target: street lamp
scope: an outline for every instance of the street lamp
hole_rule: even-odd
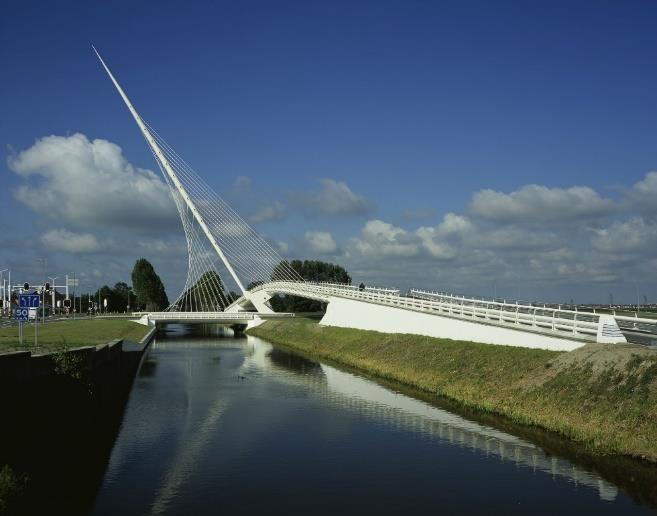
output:
[[[8,298],[6,291],[6,287],[5,286],[3,277],[3,273],[9,270],[10,269],[2,269],[4,270],[0,270],[0,281],[2,281],[2,287],[3,291],[2,298],[2,310],[0,310],[0,315],[6,310],[4,309],[9,307],[9,303],[5,303],[5,298]]]
[[[52,294],[51,303],[51,314],[55,314],[56,293],[55,284],[55,280],[59,277],[49,277],[47,278],[51,280],[51,289]]]
[[[71,285],[73,286],[73,319],[75,319],[75,287],[77,286],[77,282],[75,276],[75,272],[71,272],[66,274],[66,299],[69,299],[68,291],[69,285],[69,274],[73,274],[73,281]]]

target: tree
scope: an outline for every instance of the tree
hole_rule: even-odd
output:
[[[139,258],[136,262],[132,272],[132,282],[136,300],[137,307],[144,308],[148,311],[158,311],[167,307],[169,303],[164,286],[160,278],[156,273],[150,262],[143,258]]]
[[[213,270],[209,270],[202,274],[195,284],[183,293],[176,305],[178,310],[183,311],[219,311],[231,303],[226,294],[223,283],[217,272]]]
[[[250,291],[251,290],[265,283],[261,280],[256,280],[251,282],[247,285],[246,290]]]
[[[98,308],[99,312],[111,311],[115,311],[115,298],[113,290],[108,286],[104,285],[96,292],[95,296],[95,300],[100,302]],[[105,299],[107,299],[107,307],[105,307],[104,302]]]
[[[117,282],[114,286],[112,290],[111,311],[121,312],[126,311],[129,304],[131,293],[132,288],[128,284],[124,282]]]
[[[287,267],[294,269],[303,279],[309,281],[351,284],[351,277],[347,271],[342,266],[332,263],[313,260],[293,260],[290,262],[281,262],[274,270],[272,277],[273,280],[285,278],[284,271]],[[276,312],[311,312],[320,311],[325,309],[324,303],[296,296],[284,295],[273,296],[269,303]]]
[[[90,295],[92,303],[99,303],[98,308],[99,312],[104,312],[105,308],[109,312],[126,312],[131,300],[134,306],[134,299],[131,286],[124,282],[117,282],[112,289],[105,284],[94,293]],[[89,295],[81,295],[83,310],[86,311],[89,309],[88,303]],[[104,304],[105,299],[107,299],[107,308]]]

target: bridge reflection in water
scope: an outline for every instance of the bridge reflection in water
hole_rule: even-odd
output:
[[[573,464],[568,460],[547,454],[539,447],[520,438],[470,420],[427,403],[388,389],[369,380],[324,364],[316,364],[315,374],[307,374],[313,363],[302,358],[282,352],[268,343],[256,338],[248,337],[251,350],[242,367],[245,374],[255,369],[290,368],[295,365],[301,374],[295,376],[281,375],[281,379],[290,382],[294,380],[316,396],[337,407],[353,411],[360,415],[383,423],[391,427],[420,433],[478,453],[512,462],[517,466],[565,478],[577,484],[597,489],[600,499],[613,502],[618,493],[617,487],[596,475]]]
[[[172,326],[158,337],[136,380],[92,514],[171,514],[260,513],[264,504],[289,513],[305,512],[311,503],[314,514],[334,514],[348,507],[350,512],[398,514],[403,507],[426,511],[441,507],[445,513],[497,511],[512,514],[557,512],[641,513],[656,505],[655,470],[635,461],[589,460],[559,438],[487,415],[466,415],[433,397],[397,385],[381,384],[324,363],[319,363],[256,338],[208,337],[199,326],[191,326],[179,335]]]

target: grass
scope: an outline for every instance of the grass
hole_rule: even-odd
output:
[[[519,423],[533,425],[558,433],[583,445],[588,452],[623,454],[657,461],[657,353],[635,345],[610,345],[590,344],[570,353],[506,346],[496,346],[462,341],[321,326],[314,320],[298,318],[293,320],[269,321],[247,333],[296,349],[313,356],[327,359],[359,369],[380,377],[400,382],[454,400],[467,407],[505,416]]]
[[[618,310],[614,310],[606,308],[597,308],[596,313],[614,314],[618,316],[634,317],[637,316],[637,311]],[[651,318],[653,319],[657,318],[657,312],[649,311],[640,311],[638,314],[638,318]]]
[[[8,465],[4,465],[0,470],[0,513],[6,510],[11,500],[21,495],[27,478],[22,478],[14,473],[14,472]]]
[[[104,344],[115,339],[121,339],[139,341],[146,335],[150,328],[125,319],[93,319],[89,318],[54,322],[39,326],[37,334],[38,338],[38,348],[34,348],[34,324],[24,326],[23,347],[18,344],[18,327],[14,326],[0,329],[0,352],[24,350],[43,352],[59,351],[63,349],[84,346]]]

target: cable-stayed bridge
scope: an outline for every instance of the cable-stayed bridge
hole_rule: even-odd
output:
[[[141,321],[147,324],[172,322],[211,323],[254,326],[269,318],[287,316],[274,313],[268,302],[276,294],[295,295],[327,303],[327,312],[320,324],[397,333],[407,333],[488,343],[550,349],[571,350],[590,342],[621,343],[627,342],[614,316],[524,304],[480,300],[414,289],[404,296],[398,290],[335,284],[321,284],[304,281],[288,262],[207,184],[138,113],[101,57],[94,49],[101,63],[141,131],[170,190],[180,217],[187,242],[188,264],[186,283],[180,295],[164,312],[143,314]],[[231,295],[226,279],[237,289],[237,296]]]

